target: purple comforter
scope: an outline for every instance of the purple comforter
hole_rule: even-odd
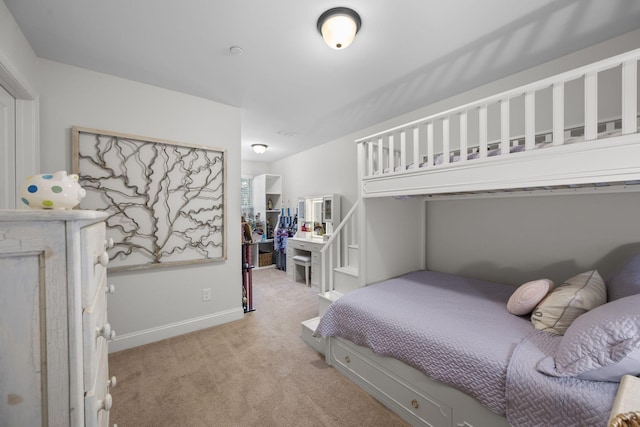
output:
[[[520,427],[555,426],[571,427],[602,427],[606,426],[619,383],[581,380],[576,378],[557,378],[542,374],[535,369],[538,361],[554,353],[562,337],[537,330],[518,346],[510,361],[507,374],[506,398],[507,418],[510,424]]]
[[[512,315],[505,308],[514,287],[432,271],[417,271],[387,281],[361,288],[346,295],[332,304],[322,319],[316,331],[316,335],[341,337],[368,348],[380,355],[395,358],[421,371],[431,378],[452,386],[468,394],[493,411],[504,416],[509,415],[509,421],[517,425],[566,425],[553,423],[542,423],[540,418],[529,420],[526,408],[508,407],[508,405],[535,404],[536,399],[546,399],[541,392],[530,393],[531,388],[521,382],[523,371],[538,379],[535,387],[545,383],[550,379],[530,366],[532,362],[520,353],[519,366],[510,368],[510,362],[516,349],[537,335],[529,319]],[[615,393],[615,387],[612,395],[607,388],[604,406],[610,407]],[[603,388],[597,387],[589,397],[602,399]],[[514,385],[511,391],[506,390],[508,385]],[[528,395],[519,398],[520,393]]]

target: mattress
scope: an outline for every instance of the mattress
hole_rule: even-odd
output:
[[[432,271],[417,271],[383,282],[355,290],[333,303],[320,321],[316,334],[324,336],[338,336],[367,347],[379,355],[395,358],[421,371],[431,378],[450,385],[472,396],[494,412],[505,415],[505,389],[507,369],[511,355],[518,344],[535,330],[528,319],[509,314],[505,307],[514,287]]]

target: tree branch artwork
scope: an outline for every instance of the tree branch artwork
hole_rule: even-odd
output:
[[[114,245],[108,251],[110,259],[109,269],[113,271],[137,268],[226,260],[225,233],[225,149],[189,145],[105,131],[73,127],[74,173],[78,173],[80,184],[88,193],[79,207],[107,212],[107,237],[113,239]]]

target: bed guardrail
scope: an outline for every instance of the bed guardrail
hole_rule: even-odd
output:
[[[356,141],[359,145],[361,178],[392,174],[400,174],[423,168],[437,168],[456,163],[460,164],[478,159],[501,158],[536,149],[596,140],[613,136],[638,133],[638,64],[640,48],[632,51],[504,92],[365,137]],[[599,111],[598,97],[603,95],[614,104],[608,112]],[[566,100],[583,105],[576,111],[566,104]],[[601,78],[606,84],[608,91],[603,93],[604,83],[598,92]]]

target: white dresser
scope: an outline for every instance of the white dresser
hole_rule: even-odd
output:
[[[106,285],[107,246],[104,220],[107,215],[99,212],[78,210],[68,211],[0,210],[0,426],[107,426],[112,403],[108,388],[115,385],[115,377],[109,378],[107,342],[115,336],[107,320],[107,297],[115,289]]]

